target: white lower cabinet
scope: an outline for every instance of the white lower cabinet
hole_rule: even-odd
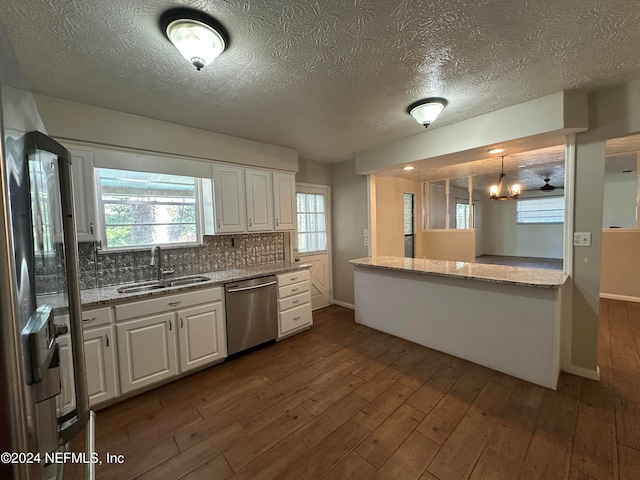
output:
[[[226,336],[221,286],[179,294],[154,297],[146,300],[115,306],[119,372],[121,392],[124,394],[170,378],[178,374],[219,361],[226,357]]]
[[[117,368],[115,350],[115,337],[112,324],[106,326],[88,329],[84,331],[84,345],[87,385],[87,389],[90,405],[94,406],[99,403],[115,398],[118,394],[117,379]]]
[[[75,390],[73,372],[73,363],[71,343],[71,336],[68,334],[59,336],[56,340],[58,344],[58,352],[60,363],[60,371],[61,393],[57,398],[57,408],[62,411],[75,406]]]
[[[309,270],[301,270],[277,275],[278,289],[278,316],[279,320],[278,327],[279,338],[289,335],[297,331],[311,326],[313,322],[312,315],[310,289],[310,275]]]
[[[178,311],[179,333],[178,332],[180,367],[180,371],[184,372],[226,357],[225,321],[222,303],[218,302]]]
[[[109,306],[101,309],[88,310],[82,311],[85,364],[87,391],[91,407],[118,396],[118,373],[115,350],[116,350],[112,310]],[[73,359],[70,334],[66,334],[57,338],[60,362],[61,392],[58,403],[58,408],[64,409],[75,405],[75,393]],[[56,317],[55,323],[69,325],[69,318],[67,314]]]
[[[176,351],[174,320],[174,312],[168,312],[123,322],[116,325],[121,389],[123,394],[168,378],[177,374]]]

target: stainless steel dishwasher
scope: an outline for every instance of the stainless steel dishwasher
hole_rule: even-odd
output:
[[[228,354],[230,355],[276,339],[278,331],[277,318],[277,289],[275,276],[266,276],[225,285],[225,298],[227,341]]]

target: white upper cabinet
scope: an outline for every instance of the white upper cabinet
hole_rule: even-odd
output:
[[[94,176],[94,171],[93,152],[91,148],[71,146],[68,148],[71,154],[72,166],[72,174],[75,214],[76,218],[77,240],[81,242],[95,241],[97,237],[96,210]]]
[[[251,232],[254,231],[271,231],[274,229],[273,206],[272,172],[261,170],[245,169],[245,178],[247,209],[247,230]]]
[[[214,195],[215,227],[215,233],[234,233],[246,231],[245,200],[243,176],[243,168],[224,165],[213,165]]]
[[[295,175],[289,173],[273,172],[273,189],[275,226],[275,230],[295,230],[296,226],[296,210],[295,187]]]

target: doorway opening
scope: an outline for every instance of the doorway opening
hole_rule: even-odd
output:
[[[404,256],[408,258],[413,258],[415,255],[415,199],[416,195],[411,193],[403,193],[404,215]]]

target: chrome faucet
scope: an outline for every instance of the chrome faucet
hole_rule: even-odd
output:
[[[157,266],[157,281],[163,281],[167,275],[175,273],[175,269],[167,270],[163,270],[161,247],[157,244],[152,246],[151,255],[150,266]],[[157,255],[157,260],[155,259]]]

